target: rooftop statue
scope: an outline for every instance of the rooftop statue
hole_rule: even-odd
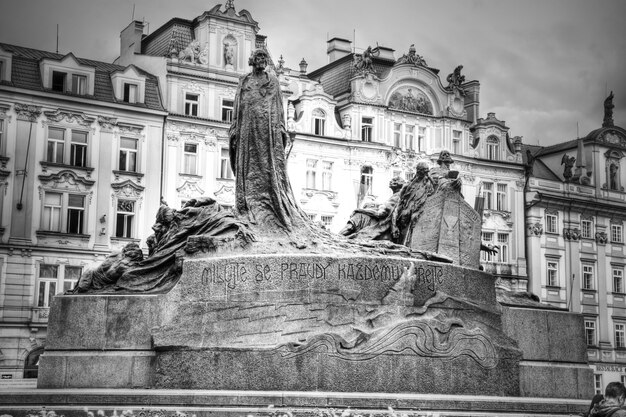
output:
[[[362,55],[359,56],[355,54],[353,66],[356,72],[362,74],[374,73],[373,62],[373,57],[378,55],[378,48],[371,49],[373,47],[369,46],[363,51]]]
[[[446,79],[449,84],[448,84],[447,88],[453,91],[457,91],[461,95],[465,94],[464,90],[461,86],[465,81],[465,76],[461,74],[461,70],[463,69],[463,65],[459,65],[454,69],[453,73],[449,74]]]
[[[415,44],[411,44],[408,54],[404,54],[398,59],[397,63],[400,64],[409,63],[418,66],[428,66],[424,58],[416,53],[416,49],[414,45]]]

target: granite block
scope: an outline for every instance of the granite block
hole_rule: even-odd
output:
[[[105,349],[150,349],[152,344],[150,331],[152,327],[158,324],[156,316],[155,301],[154,296],[125,296],[121,297],[107,297],[107,302],[105,332]]]
[[[551,311],[546,311],[548,332],[549,332],[550,347],[549,356],[550,360],[555,361],[582,363],[587,363],[587,346],[584,331],[584,317],[580,314]]]
[[[60,349],[103,349],[106,345],[105,331],[106,327],[106,308],[107,298],[99,296],[70,296],[60,295],[54,297],[48,322],[48,328],[46,342],[46,348],[51,350]]]
[[[44,352],[44,354],[40,356],[38,376],[37,383],[37,388],[50,388],[65,387],[66,377],[66,358],[62,356],[53,356],[48,352]]]

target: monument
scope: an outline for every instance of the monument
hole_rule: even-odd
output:
[[[259,49],[249,58],[253,71],[241,79],[236,96],[230,142],[231,165],[236,176],[236,208],[231,213],[210,199],[191,200],[181,211],[161,206],[149,242],[150,254],[142,259],[133,246],[85,274],[74,292],[54,298],[45,353],[41,357],[38,385],[39,389],[108,389],[91,393],[87,400],[70,390],[64,400],[49,396],[41,405],[60,410],[69,403],[98,402],[110,410],[140,409],[146,405],[176,405],[197,415],[420,415],[418,410],[482,410],[484,415],[515,415],[550,411],[559,416],[583,410],[592,388],[580,317],[543,309],[525,310],[509,299],[509,309],[497,302],[493,276],[479,270],[480,216],[462,199],[457,171],[450,171],[451,155],[442,153],[437,169],[418,164],[416,177],[400,191],[397,204],[376,227],[392,240],[348,239],[313,226],[295,202],[284,163],[290,146],[277,79],[264,71],[268,56]],[[538,370],[530,361],[550,360],[559,352],[563,366]],[[547,325],[560,325],[561,332],[546,332]],[[515,400],[524,396],[539,396],[531,401]],[[569,399],[558,402],[544,397]]]

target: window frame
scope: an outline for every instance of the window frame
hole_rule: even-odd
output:
[[[306,167],[305,188],[310,189],[316,190],[317,184],[317,168],[319,160],[311,158],[306,158]]]
[[[493,206],[494,206],[493,202],[494,192],[494,182],[483,182],[483,187],[482,192],[484,200],[485,206],[484,208],[488,210],[493,210]]]
[[[118,170],[125,172],[130,172],[139,173],[139,139],[134,137],[124,136],[120,136],[119,142],[118,163]],[[135,147],[133,148],[123,147],[124,139],[135,142]],[[134,160],[134,169],[130,169],[129,162]],[[122,157],[123,153],[125,156],[125,162],[123,167],[122,165]],[[133,154],[134,158],[130,158]]]
[[[333,167],[334,165],[332,161],[328,161],[322,160],[321,170],[322,168],[321,177],[321,190],[326,191],[332,191],[332,181]]]
[[[457,155],[461,154],[461,147],[462,133],[464,133],[460,130],[454,129],[452,131],[452,153]]]
[[[221,120],[228,123],[232,123],[234,112],[234,100],[227,99],[223,98],[221,101]],[[229,103],[231,104],[226,104]]]
[[[497,234],[493,231],[481,231],[481,242],[489,244],[494,244],[494,238]],[[483,262],[495,262],[496,258],[496,255],[486,251],[481,251],[482,256],[481,257]]]
[[[587,239],[593,239],[593,220],[589,219],[581,219],[581,237]],[[586,224],[588,228],[588,233],[586,233]]]
[[[550,213],[546,212],[545,215],[546,229],[546,233],[554,234],[558,234],[558,214]],[[550,219],[554,219],[551,223]],[[553,227],[549,226],[553,225]]]
[[[374,129],[374,117],[362,116],[361,119],[361,140],[364,142],[370,142],[370,143],[374,141],[373,135]]]
[[[507,211],[508,207],[508,188],[507,184],[503,183],[497,183],[495,189],[496,196],[495,197],[495,206],[497,211]]]
[[[393,146],[397,148],[403,148],[402,138],[403,138],[402,132],[402,128],[403,124],[401,123],[394,122],[393,125],[393,142],[394,140]]]
[[[615,348],[619,349],[624,348],[626,348],[626,325],[623,323],[614,323],[614,338]]]
[[[90,158],[91,132],[87,129],[55,125],[49,125],[46,131],[45,162],[48,163],[64,165],[77,168],[89,168]],[[76,163],[76,150],[81,147],[82,158],[81,160],[82,164]],[[57,131],[62,132],[62,139],[52,138],[50,134],[53,131]],[[83,134],[86,141],[82,142],[76,141],[77,134]],[[51,144],[53,150],[51,153]]]
[[[373,187],[373,167],[369,166],[362,166],[360,172],[360,179],[361,189],[362,189],[361,193],[363,197],[367,195],[372,195]]]
[[[40,221],[39,231],[75,235],[86,235],[86,230],[88,210],[88,195],[83,192],[72,192],[49,189],[45,189],[44,191]],[[57,212],[58,216],[58,226],[55,231],[51,226],[52,220],[52,216],[48,217],[46,211],[46,207],[51,207],[50,214]],[[71,224],[70,221],[70,214],[75,213],[78,217],[78,231],[70,231]],[[56,195],[60,195],[60,205],[47,205],[47,197],[52,194]],[[70,205],[70,196],[78,196],[82,199],[83,207]]]
[[[314,135],[323,136],[325,135],[326,113],[322,109],[317,108],[312,111],[312,131]]]
[[[596,324],[595,320],[591,320],[585,319],[584,321],[585,335],[585,339],[587,346],[595,346],[597,345],[596,338]]]
[[[581,289],[589,291],[595,291],[595,268],[593,264],[589,263],[582,263],[581,268]]]
[[[219,179],[233,179],[234,177],[230,164],[230,158],[229,149],[225,147],[220,148],[220,164]]]
[[[184,92],[184,105],[183,109],[186,116],[198,117],[199,112],[200,94],[188,92]]]
[[[66,291],[73,288],[77,284],[84,269],[83,266],[46,263],[42,262],[37,264],[37,273],[35,294],[34,301],[35,308],[49,308],[53,297]],[[54,267],[56,277],[42,277],[43,267]],[[74,270],[79,272],[77,278],[68,278],[69,274],[69,270]],[[53,286],[54,290],[50,291]],[[42,290],[42,283],[43,285],[43,293]]]
[[[137,201],[133,199],[118,198],[115,207],[115,238],[130,239],[135,238],[136,232],[136,219],[137,215],[136,208]],[[124,202],[132,204],[132,209],[131,211],[120,209],[120,202]],[[120,219],[122,222],[122,228],[120,234]]]
[[[486,139],[486,159],[493,161],[501,161],[500,152],[500,141],[496,136],[491,136]]]
[[[622,244],[624,243],[623,238],[623,225],[619,224],[611,224],[611,243],[615,243]]]
[[[139,85],[135,83],[129,82],[123,82],[122,91],[122,101],[126,103],[133,104],[138,103]]]
[[[560,287],[559,264],[558,260],[550,259],[546,259],[546,286],[551,287]]]
[[[52,91],[65,93],[67,91],[68,79],[68,73],[66,72],[56,70],[52,70],[50,81],[50,86]],[[59,82],[61,76],[62,78],[62,83],[60,86],[61,89],[59,89]]]
[[[88,79],[86,75],[78,74],[71,74],[71,93],[79,95],[85,95],[87,91],[87,85]]]
[[[199,143],[189,142],[183,142],[183,160],[182,173],[188,175],[198,175],[199,147]],[[188,150],[188,147],[193,147],[193,151]]]
[[[496,254],[496,258],[497,262],[506,264],[509,263],[509,253],[510,237],[510,233],[498,232],[497,235],[497,244],[499,247],[498,253]],[[504,235],[506,238],[504,241],[502,238]]]
[[[426,127],[424,127],[418,126],[417,145],[417,151],[420,152],[424,152],[425,150],[426,134]]]
[[[613,284],[613,293],[623,294],[625,293],[624,282],[624,271],[622,267],[617,267],[613,266],[612,269],[612,275],[611,273]]]

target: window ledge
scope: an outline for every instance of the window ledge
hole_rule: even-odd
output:
[[[129,243],[135,243],[139,244],[141,240],[141,239],[136,238],[116,237],[112,237],[114,236],[110,237],[111,242],[121,242],[119,243],[125,242],[126,244]]]
[[[69,239],[86,240],[90,239],[91,235],[85,234],[79,234],[60,232],[41,230],[37,230],[36,233],[37,236],[41,236],[56,237]]]
[[[622,292],[612,292],[612,295],[615,296],[626,296],[626,293]]]
[[[117,177],[118,177],[121,175],[133,176],[139,178],[143,177],[145,174],[138,172],[131,171],[117,170],[113,170],[114,175]]]
[[[546,285],[546,289],[555,290],[561,290],[562,287],[558,286]]]
[[[612,242],[608,242],[613,245],[618,245],[623,246],[624,244],[624,242],[616,242],[610,241]]]
[[[62,168],[79,170],[84,171],[90,174],[90,173],[94,171],[95,168],[91,167],[84,167],[57,163],[45,161],[40,161],[41,166],[45,169],[44,170],[50,167],[55,167]]]
[[[236,180],[233,178],[228,178],[216,177],[216,180],[219,181],[229,182],[233,182]]]
[[[581,288],[581,291],[588,293],[590,293],[594,294],[598,291],[594,289],[589,289]]]
[[[180,177],[181,176],[192,178],[195,178],[200,179],[204,177],[201,175],[185,173],[179,173]]]

